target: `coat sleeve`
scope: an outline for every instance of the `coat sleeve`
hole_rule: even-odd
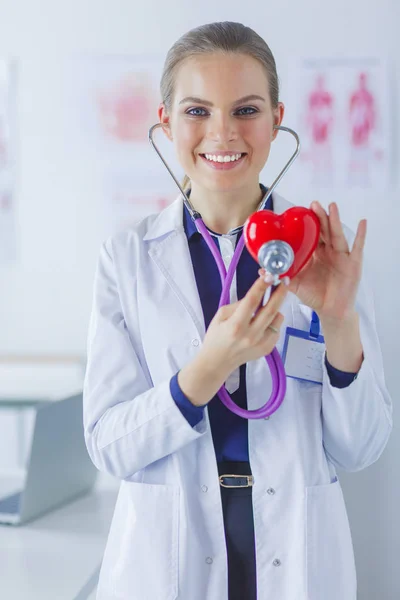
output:
[[[360,335],[364,353],[364,359],[356,379],[348,386],[344,388],[332,387],[325,362],[323,366],[322,409],[323,439],[325,450],[329,460],[336,466],[347,471],[356,471],[366,468],[378,459],[386,446],[392,429],[392,401],[386,388],[381,350],[376,327],[374,304],[372,292],[363,275],[360,283],[356,301],[356,309],[359,315]],[[354,233],[347,236],[354,239]]]
[[[177,406],[170,392],[170,378],[153,387],[144,361],[139,336],[127,329],[121,304],[112,249],[111,238],[102,245],[95,275],[92,310],[90,320],[87,347],[87,362],[83,394],[83,415],[86,446],[93,462],[99,470],[105,471],[121,479],[127,479],[148,465],[174,452],[203,435],[207,428],[205,416],[196,426],[192,427]]]

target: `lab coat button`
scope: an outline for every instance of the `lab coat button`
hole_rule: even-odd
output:
[[[203,492],[207,492],[208,491],[208,487],[205,485],[203,485],[201,489],[202,489]]]
[[[213,559],[211,557],[207,557],[206,559],[206,563],[208,564],[212,564],[213,563]]]
[[[281,561],[279,559],[275,559],[273,562],[273,565],[276,567],[281,566]]]
[[[268,416],[264,418],[264,420],[268,420],[271,418]]]
[[[269,495],[273,495],[275,494],[275,490],[273,488],[269,488],[267,491],[267,492]]]
[[[199,344],[199,340],[195,338],[196,339],[193,339],[191,343],[192,343],[193,346],[198,346]]]

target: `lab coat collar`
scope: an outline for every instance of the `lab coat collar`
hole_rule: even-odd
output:
[[[180,194],[173,202],[159,213],[143,238],[144,241],[150,241],[161,237],[173,231],[183,230],[183,198]]]
[[[183,198],[181,193],[172,203],[159,213],[147,232],[143,237],[144,241],[150,241],[164,236],[174,231],[184,231],[183,218]],[[277,193],[273,192],[272,196],[273,200],[274,212],[277,214],[281,214],[294,205],[288,201]]]
[[[193,236],[197,236],[201,235],[198,231],[196,226],[190,215],[188,208],[184,205],[184,227],[186,235],[189,241],[191,240]],[[241,232],[243,228],[243,224],[227,233],[230,235],[235,235]],[[260,184],[260,189],[263,193],[264,196],[267,192],[267,188],[262,184]],[[217,233],[213,231],[209,228],[207,228],[210,234],[216,236],[214,237],[218,237],[222,234]],[[270,199],[268,199],[267,202],[264,202],[263,207],[264,209],[266,204],[270,206]],[[186,193],[190,199],[190,189]]]

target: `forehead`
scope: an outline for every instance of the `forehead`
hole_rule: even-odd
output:
[[[259,94],[268,100],[269,92],[268,79],[264,68],[260,62],[254,58],[245,54],[217,52],[188,58],[181,63],[175,74],[174,84],[175,94],[175,103],[187,96],[195,96],[211,101],[224,99],[228,102],[234,102],[237,98],[252,94]]]

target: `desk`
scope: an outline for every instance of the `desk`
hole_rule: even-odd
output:
[[[29,407],[31,400],[54,400],[69,396],[82,391],[85,367],[85,362],[82,356],[8,356],[0,355],[0,408],[3,409],[0,415],[0,469],[24,469],[27,455],[32,426],[31,412]]]
[[[111,487],[95,487],[91,493],[20,527],[0,526],[0,583],[1,597],[5,600],[73,600],[79,595],[79,600],[84,600],[79,593],[100,565],[115,504],[118,486],[114,481]],[[91,600],[95,597],[93,592],[87,598]]]

